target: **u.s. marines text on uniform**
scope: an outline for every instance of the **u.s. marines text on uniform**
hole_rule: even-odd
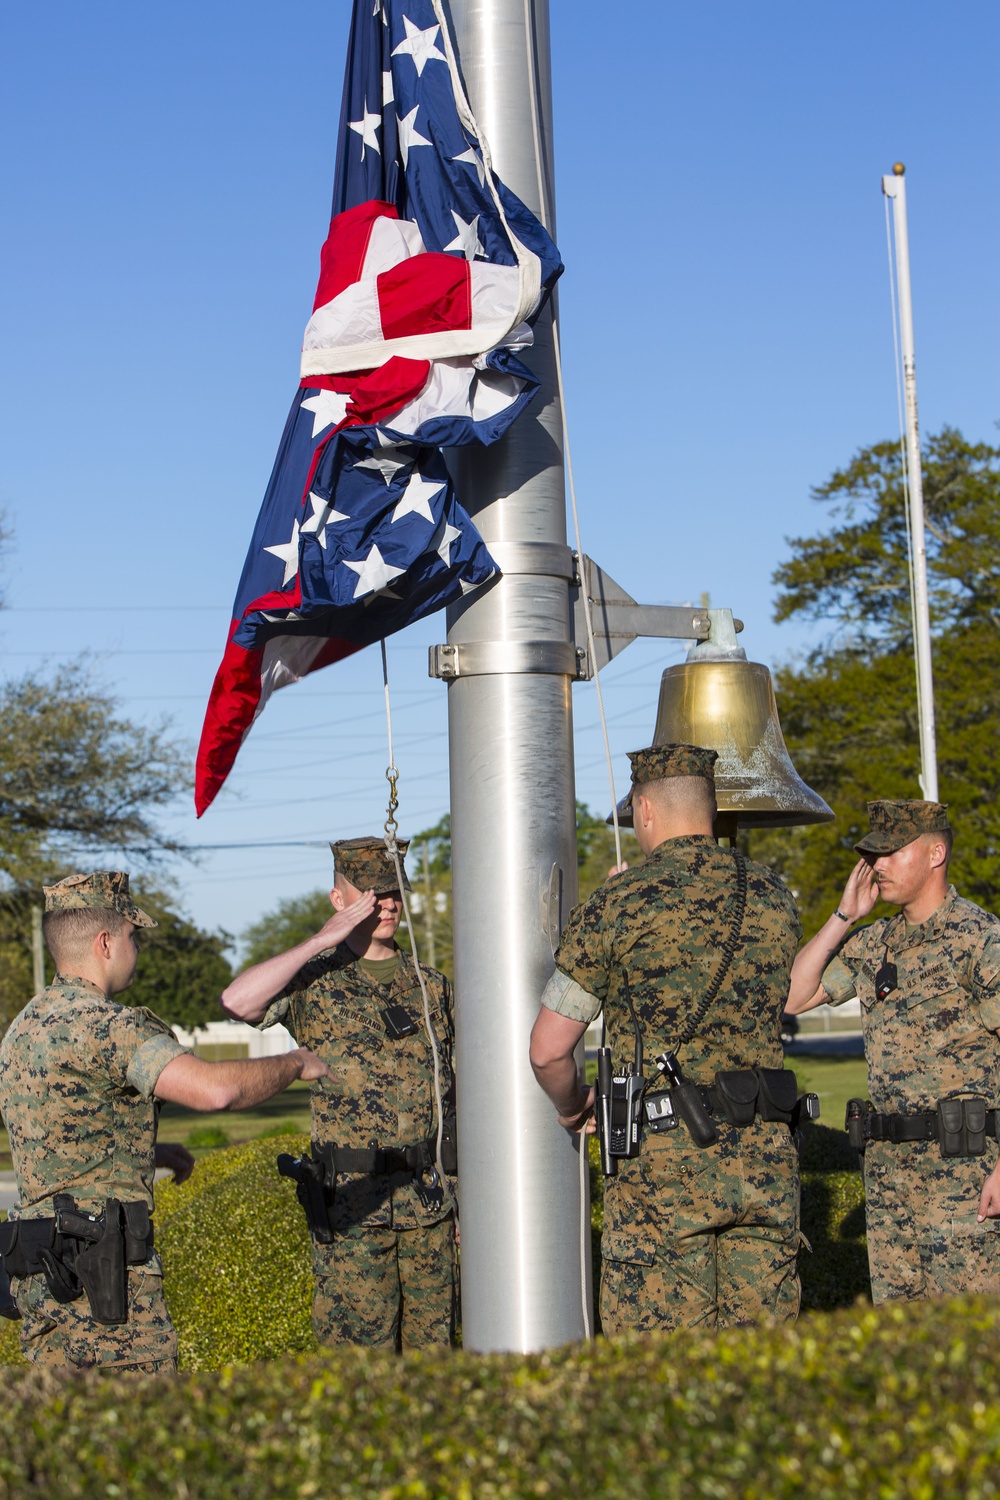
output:
[[[130,985],[137,965],[136,930],[157,925],[131,899],[128,874],[106,871],[72,876],[45,890],[44,937],[58,969],[55,979],[18,1014],[0,1043],[0,1109],[9,1134],[19,1200],[7,1224],[0,1226],[0,1253],[13,1290],[24,1354],[35,1363],[156,1373],[176,1368],[177,1338],[163,1297],[161,1264],[152,1242],[154,1166],[172,1167],[179,1181],[189,1175],[194,1161],[184,1147],[156,1144],[157,1100],[174,1100],[195,1109],[249,1108],[297,1079],[325,1076],[326,1067],[305,1050],[252,1062],[212,1064],[193,1056],[177,1043],[169,1027],[148,1009],[123,1006],[112,998]]]
[[[546,988],[530,1042],[534,1072],[568,1128],[579,1128],[591,1113],[594,1092],[583,1090],[572,1054],[585,1028],[603,1009],[609,1047],[617,1071],[637,1055],[637,1032],[645,1059],[659,1058],[662,1077],[641,1088],[636,1149],[620,1153],[606,1185],[601,1310],[604,1332],[743,1323],[763,1314],[792,1318],[798,1310],[799,1176],[791,1128],[796,1110],[795,1077],[782,1071],[780,1018],[800,929],[794,899],[775,873],[720,847],[713,836],[715,752],[692,746],[660,746],[631,755],[635,832],[646,859],[640,867],[617,874],[572,913],[556,955],[556,972]]]
[[[455,1321],[455,1229],[448,1181],[436,1171],[439,1093],[446,1111],[452,1100],[452,1008],[448,981],[436,971],[422,968],[428,1003],[428,1017],[413,961],[393,942],[402,912],[398,873],[383,839],[361,838],[334,842],[335,884],[330,896],[336,914],[312,939],[239,975],[222,997],[227,1013],[265,1027],[280,1021],[328,1063],[336,1077],[312,1090],[312,1159],[281,1159],[280,1170],[295,1177],[310,1226],[315,1290],[312,1323],[318,1340],[403,1349],[452,1341]],[[330,933],[337,919],[351,922],[342,942]],[[438,1085],[435,1089],[435,1059],[427,1029],[428,1018],[437,1048]],[[452,1167],[450,1155],[442,1152],[445,1169]]]
[[[959,896],[947,876],[953,838],[944,804],[907,799],[870,802],[870,832],[855,847],[862,856],[848,880],[839,907],[795,959],[788,1009],[797,1014],[823,1003],[839,1005],[855,995],[860,998],[870,1098],[850,1101],[848,1127],[853,1143],[863,1150],[869,1259],[874,1301],[969,1292],[1000,1293],[1000,1168],[997,1151],[1000,1094],[1000,919]],[[900,911],[850,933],[855,923],[869,915],[880,896]]]

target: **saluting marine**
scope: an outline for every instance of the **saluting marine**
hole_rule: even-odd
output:
[[[603,1009],[610,1052],[637,1108],[630,1141],[619,1139],[606,1187],[600,1311],[605,1332],[733,1325],[767,1314],[792,1319],[798,1311],[799,1173],[791,1128],[798,1114],[794,1074],[783,1072],[780,1020],[800,928],[792,894],[772,871],[718,845],[713,835],[715,751],[689,745],[663,745],[631,753],[634,830],[646,862],[613,876],[570,916],[531,1037],[531,1065],[567,1129],[581,1129],[593,1111],[594,1090],[584,1090],[572,1055],[583,1033]],[[623,1064],[641,1055],[660,1058],[662,1078],[628,1085]]]
[[[263,1027],[281,1022],[328,1063],[335,1076],[319,1082],[312,1093],[312,1160],[279,1159],[280,1168],[298,1178],[311,1234],[315,1290],[312,1327],[321,1344],[352,1343],[397,1349],[451,1343],[455,1330],[456,1296],[455,1225],[449,1194],[436,1169],[439,1093],[448,1119],[443,1165],[454,1170],[451,989],[445,976],[421,965],[437,1052],[438,1085],[421,990],[413,961],[393,941],[403,912],[399,876],[382,838],[364,837],[332,843],[335,866],[334,915],[313,938],[239,975],[221,996],[226,1013]],[[410,888],[402,862],[408,843],[398,842],[403,884]]]
[[[997,1158],[1000,1058],[1000,919],[960,896],[947,879],[953,839],[945,804],[904,798],[869,802],[870,832],[854,846],[861,857],[847,883],[839,907],[795,959],[788,1010],[799,1014],[825,1002],[836,1006],[857,995],[861,1003],[869,1099],[849,1101],[847,1126],[853,1144],[863,1150],[869,1263],[874,1301],[966,1292],[1000,1293],[1000,1168]],[[901,910],[848,934],[855,923],[869,915],[880,897]]]
[[[158,1373],[176,1369],[177,1339],[163,1296],[161,1262],[152,1242],[154,1166],[172,1167],[178,1182],[190,1176],[194,1160],[183,1146],[156,1143],[157,1100],[173,1100],[199,1110],[253,1107],[298,1079],[324,1076],[327,1067],[305,1050],[253,1061],[210,1063],[192,1055],[178,1043],[169,1027],[148,1009],[121,1005],[111,998],[131,985],[137,962],[136,930],[157,926],[131,899],[127,873],[107,871],[71,876],[45,891],[44,936],[59,973],[18,1015],[0,1043],[0,1109],[9,1135],[19,1201],[0,1231],[0,1254],[13,1290],[22,1350],[35,1363]]]

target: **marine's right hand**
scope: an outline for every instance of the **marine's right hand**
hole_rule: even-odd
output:
[[[865,858],[861,858],[854,868],[847,882],[839,907],[840,911],[853,922],[867,917],[879,900],[879,888],[871,865]]]
[[[301,1065],[298,1077],[305,1081],[313,1081],[333,1076],[329,1068],[316,1054],[305,1048],[295,1049]]]
[[[324,938],[326,947],[335,947],[347,937],[359,925],[373,914],[377,905],[377,899],[372,890],[361,892],[357,900],[341,909],[335,911],[316,935]]]

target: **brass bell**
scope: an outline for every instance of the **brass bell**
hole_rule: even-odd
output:
[[[734,831],[734,824],[744,828],[793,826],[834,821],[835,814],[823,799],[803,782],[793,766],[782,736],[771,675],[766,665],[736,659],[688,660],[663,671],[653,744],[686,743],[716,749],[715,781],[720,833]],[[630,809],[620,819],[632,826]]]
[[[766,665],[744,661],[689,661],[668,668],[663,672],[653,743],[691,743],[715,749],[720,755],[715,767],[716,798],[720,814],[735,813],[740,827],[778,827],[830,822],[836,816],[824,800],[803,782],[793,765],[783,739],[771,675]]]

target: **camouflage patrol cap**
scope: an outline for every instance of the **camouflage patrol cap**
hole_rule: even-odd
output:
[[[630,753],[632,788],[620,805],[619,812],[632,811],[632,794],[636,785],[673,777],[700,777],[714,783],[714,765],[719,756],[715,750],[686,744],[660,744]]]
[[[917,799],[884,800],[868,802],[870,832],[854,846],[858,853],[879,855],[893,853],[909,844],[925,833],[950,831],[945,804]]]
[[[89,874],[74,874],[49,887],[43,887],[46,913],[88,908],[113,909],[138,927],[156,927],[156,921],[140,910],[131,900],[128,873],[117,871],[100,871]]]
[[[378,896],[400,889],[394,862],[382,837],[360,837],[332,842],[330,846],[334,857],[335,873],[340,874],[359,891],[371,890]],[[396,840],[405,890],[412,889],[403,864],[409,840]]]

